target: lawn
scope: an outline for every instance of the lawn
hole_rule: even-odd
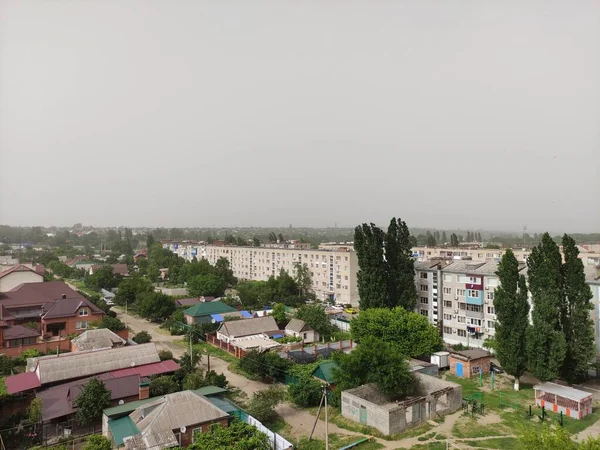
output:
[[[497,449],[501,450],[506,449],[514,449],[517,445],[517,439],[512,437],[501,437],[499,438],[494,438],[482,440],[473,441],[467,440],[459,442],[474,447],[489,449]]]
[[[337,434],[329,434],[329,449],[337,449],[356,442],[362,438],[355,436],[351,436],[343,437]],[[309,442],[307,438],[303,438],[293,444],[296,450],[325,450],[325,440],[313,439]],[[377,450],[385,447],[383,445],[375,441],[366,441],[354,447],[357,450]]]

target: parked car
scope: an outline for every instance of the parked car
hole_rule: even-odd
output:
[[[490,363],[490,370],[495,373],[499,374],[504,373],[504,370],[499,366],[493,363]]]
[[[344,309],[345,312],[349,314],[355,314],[358,312],[353,308],[352,307]]]

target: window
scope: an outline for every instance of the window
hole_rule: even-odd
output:
[[[450,282],[452,281],[452,275],[450,274],[444,274],[443,277],[443,281]]]
[[[303,339],[307,339],[308,334],[307,333],[303,333]]]
[[[459,309],[464,310],[466,309],[466,303],[459,303]]]
[[[421,309],[420,312],[420,314],[427,317],[428,315],[428,310],[424,309]]]
[[[427,279],[428,277],[426,272],[421,272],[420,274],[420,278],[423,279]]]
[[[457,332],[458,336],[461,337],[466,337],[466,331],[464,330],[458,329]]]
[[[452,334],[452,328],[450,327],[443,327],[443,333],[446,334]]]
[[[458,323],[466,323],[466,317],[464,316],[458,316],[457,319]]]
[[[443,293],[446,294],[450,294],[451,296],[452,292],[452,288],[448,287],[444,287],[443,289]]]
[[[495,314],[495,311],[494,307],[492,307],[488,306],[487,309],[487,313],[490,314]]]
[[[496,278],[487,278],[487,285],[490,286],[497,286],[498,284],[498,279]]]
[[[464,290],[466,289],[458,289],[457,287],[456,294],[458,296],[465,296],[466,291]]]
[[[481,326],[481,320],[479,319],[469,318],[467,322],[468,324],[476,326]]]
[[[428,304],[428,300],[430,300],[426,297],[421,297],[420,299],[420,303],[423,304]]]
[[[479,291],[473,290],[469,290],[468,292],[468,296],[472,298],[477,298],[479,297],[478,292]]]
[[[88,316],[89,312],[90,311],[86,308],[81,308],[79,311],[79,316]]]
[[[420,290],[424,292],[427,292],[428,290],[428,286],[426,285],[420,285]]]
[[[494,329],[495,327],[495,321],[488,321],[488,328]]]
[[[477,375],[479,374],[481,370],[480,366],[473,366],[472,365],[471,370],[472,375]]]
[[[443,303],[444,307],[451,308],[452,308],[452,301],[448,301],[446,299]]]
[[[443,314],[443,320],[448,320],[448,321],[452,320],[452,316],[449,314]]]
[[[76,328],[77,330],[86,329],[88,328],[88,321],[77,321],[76,324]]]
[[[480,305],[475,305],[467,304],[466,306],[466,310],[468,311],[479,312],[483,312],[483,307]]]
[[[203,432],[202,427],[197,427],[199,428],[194,428],[192,431],[192,439],[194,443],[196,440],[196,434],[199,434]]]
[[[486,298],[489,300],[494,300],[494,292],[487,292],[486,294]]]

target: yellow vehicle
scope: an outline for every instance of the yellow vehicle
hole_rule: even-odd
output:
[[[343,310],[345,311],[345,312],[349,314],[355,314],[358,312],[353,308],[347,308]]]

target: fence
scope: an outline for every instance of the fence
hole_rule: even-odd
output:
[[[308,363],[316,361],[318,357],[326,358],[336,351],[349,351],[356,347],[356,344],[351,340],[343,340],[343,341],[321,344],[312,345],[308,346],[304,345],[297,350],[279,351],[279,355],[283,358],[292,360],[298,363]]]
[[[237,358],[241,358],[246,355],[246,351],[230,343],[223,342],[217,338],[215,333],[206,333],[206,342],[222,350],[226,351]]]
[[[268,436],[271,445],[274,450],[284,450],[293,449],[293,445],[282,436],[270,430],[266,427],[259,421],[253,417],[247,414],[241,414],[246,417],[242,419],[247,423],[254,426],[260,431],[264,433]]]
[[[59,338],[61,339],[50,340],[23,346],[23,345],[12,347],[3,347],[0,351],[3,354],[12,357],[17,357],[22,354],[23,351],[28,350],[36,350],[43,354],[51,353],[57,351],[57,347],[61,351],[71,351],[71,340],[64,338]]]

